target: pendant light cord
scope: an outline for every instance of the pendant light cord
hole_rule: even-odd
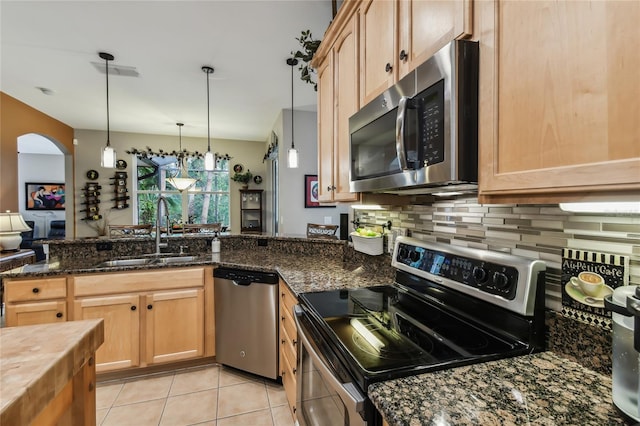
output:
[[[294,88],[293,69],[297,61],[294,59],[291,64],[291,134],[292,142],[291,146],[293,150],[295,148],[294,143],[294,111],[293,107],[294,103],[294,97],[293,90]]]
[[[105,57],[105,66],[106,82],[107,114],[107,142],[106,146],[110,148],[110,125],[109,104],[109,86],[108,69],[108,65],[109,59]]]
[[[209,72],[206,72],[207,86],[207,118],[208,138],[208,152],[210,152],[210,103],[210,99],[209,78]]]

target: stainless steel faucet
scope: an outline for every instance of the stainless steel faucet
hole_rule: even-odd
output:
[[[161,243],[161,223],[160,204],[163,203],[164,205],[165,215],[167,230],[167,235],[171,234],[170,233],[170,229],[169,212],[168,205],[167,201],[163,195],[158,198],[156,209],[156,254],[161,254],[161,249],[167,247],[169,243]]]

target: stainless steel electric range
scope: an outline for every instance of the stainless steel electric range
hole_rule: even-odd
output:
[[[501,253],[427,242],[400,236],[395,245],[391,263],[396,269],[395,283],[384,286],[300,294],[296,311],[299,342],[298,346],[297,417],[301,425],[377,425],[382,424],[380,416],[366,395],[368,386],[375,382],[464,365],[531,353],[544,349],[544,262]]]

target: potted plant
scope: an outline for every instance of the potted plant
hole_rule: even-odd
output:
[[[253,176],[253,174],[249,171],[251,170],[248,170],[244,173],[235,172],[231,179],[236,182],[242,183],[242,188],[247,190],[248,186],[248,185],[251,180]]]
[[[301,80],[309,84],[313,85],[315,91],[317,91],[317,82],[314,76],[315,72],[311,67],[310,64],[320,44],[321,40],[314,40],[310,30],[301,31],[301,36],[295,39],[300,43],[302,50],[292,51],[294,58],[300,60],[299,69],[301,73]]]

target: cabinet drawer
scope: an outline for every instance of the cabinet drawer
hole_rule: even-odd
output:
[[[166,269],[151,271],[145,271],[129,273],[114,273],[96,274],[76,276],[72,278],[76,297],[89,296],[107,294],[134,293],[148,291],[192,287],[204,287],[204,268],[186,268],[184,269]]]
[[[42,324],[58,322],[64,322],[67,320],[66,305],[66,301],[62,300],[47,301],[29,303],[9,304],[6,307],[6,327]]]
[[[7,303],[26,301],[30,301],[65,298],[67,293],[66,290],[66,277],[59,277],[57,278],[49,278],[33,280],[7,280],[5,283],[5,297]]]
[[[285,306],[287,310],[291,313],[293,308],[297,303],[297,299],[289,289],[285,283],[281,282],[280,285],[280,291],[281,303]]]
[[[295,341],[289,336],[285,328],[281,326],[281,352],[287,356],[290,365],[296,365],[297,354]]]
[[[296,400],[296,377],[294,372],[294,368],[289,364],[289,360],[285,357],[282,357],[284,362],[282,378],[283,385],[288,402],[293,415],[295,418],[296,406],[295,408]]]
[[[285,308],[281,304],[281,310],[280,314],[281,326],[285,331],[288,338],[292,341],[297,338],[297,329],[294,320],[292,316],[292,312]]]

